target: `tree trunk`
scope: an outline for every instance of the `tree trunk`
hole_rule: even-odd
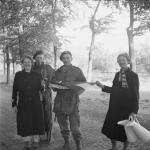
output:
[[[7,79],[6,83],[9,84],[10,82],[10,61],[8,48],[6,45],[6,57],[7,71]]]
[[[26,51],[26,45],[24,37],[23,39],[23,34],[24,30],[23,25],[20,25],[19,28],[18,37],[19,51],[20,59],[22,59],[24,52],[25,49]]]
[[[56,31],[57,33],[56,28],[56,23],[55,16],[57,4],[57,0],[54,0],[53,2],[53,4],[52,8],[53,6],[52,15],[53,25],[52,23],[54,37],[53,41],[53,45],[54,59],[54,69],[56,69],[57,65],[57,52],[56,39]]]
[[[15,64],[14,60],[12,64],[13,66],[13,76],[15,73]]]
[[[54,44],[53,48],[54,46],[54,69],[58,68],[57,67],[57,48]]]
[[[3,72],[5,76],[6,73],[6,61],[5,52],[3,55]]]
[[[89,83],[92,79],[92,67],[93,69],[92,64],[92,59],[93,61],[92,57],[92,53],[95,39],[95,34],[96,33],[92,32],[91,44],[90,45],[88,57],[88,63],[87,76],[87,80]]]
[[[22,38],[20,34],[18,35],[19,47],[19,51],[20,59],[22,59],[23,55],[22,42]]]
[[[97,12],[100,5],[101,0],[99,0],[96,7],[93,15],[90,21],[90,28],[92,32],[91,42],[89,50],[88,59],[88,63],[87,76],[87,80],[89,83],[92,79],[92,53],[95,39],[95,35],[96,35],[95,31],[95,27],[94,23],[96,15]]]
[[[134,36],[133,32],[134,18],[134,4],[130,1],[129,0],[130,15],[130,24],[128,28],[127,27],[127,31],[129,46],[129,55],[131,59],[131,65],[130,66],[133,71],[136,71],[136,61],[135,57],[134,44]]]

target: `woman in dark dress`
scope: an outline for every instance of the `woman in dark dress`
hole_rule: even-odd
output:
[[[24,70],[17,72],[14,79],[12,97],[12,106],[15,110],[17,114],[17,132],[20,136],[24,137],[25,145],[24,150],[30,150],[30,149],[32,145],[30,144],[33,144],[33,149],[37,149],[39,140],[39,135],[44,134],[44,123],[42,106],[40,98],[41,82],[42,84],[41,79],[42,79],[41,75],[37,73],[31,71],[32,65],[32,58],[29,56],[25,56],[23,60],[23,64]],[[30,142],[33,141],[33,143]]]
[[[110,150],[117,150],[117,148],[116,141],[120,141],[124,143],[124,145],[123,150],[127,150],[129,143],[127,142],[127,138],[125,132],[124,127],[120,125],[117,125],[117,122],[126,119],[136,119],[136,115],[138,111],[139,105],[139,81],[138,76],[135,72],[131,71],[128,67],[129,62],[130,64],[130,59],[127,53],[123,53],[118,56],[117,61],[121,68],[122,69],[118,72],[117,72],[113,81],[113,85],[114,86],[110,87],[104,85],[98,81],[96,82],[97,86],[101,87],[103,91],[111,94],[110,97],[109,107],[104,123],[102,130],[102,133],[108,137],[111,141],[112,145],[112,149]]]

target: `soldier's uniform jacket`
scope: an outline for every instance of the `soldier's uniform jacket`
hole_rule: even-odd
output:
[[[77,93],[70,89],[66,89],[68,90],[57,90],[57,94],[55,98],[54,105],[54,111],[55,113],[59,112],[67,114],[70,114],[77,110],[78,112],[79,96]],[[86,79],[83,73],[80,68],[76,67],[72,65],[68,66],[63,66],[58,69],[55,73],[55,82],[63,81],[61,82],[64,83],[70,83],[72,85],[76,83],[77,82],[86,82]]]

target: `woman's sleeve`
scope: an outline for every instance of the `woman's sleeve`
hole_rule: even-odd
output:
[[[104,87],[102,89],[103,92],[110,93],[112,92],[112,87],[111,87],[104,85]]]
[[[139,79],[137,73],[134,78],[133,92],[133,101],[132,108],[132,112],[137,113],[139,108]]]
[[[108,93],[112,93],[112,88],[114,87],[111,87],[104,85],[104,88],[103,86],[102,91]],[[113,81],[113,86],[116,84],[117,76],[117,72],[116,74]]]
[[[16,72],[14,79],[13,85],[12,96],[12,107],[17,106],[17,95],[18,91],[17,82],[17,77],[18,79],[17,75],[18,76]]]

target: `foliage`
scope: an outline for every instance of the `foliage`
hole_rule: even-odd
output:
[[[150,49],[149,51],[150,47],[146,44],[142,44],[138,51],[137,52],[137,57],[136,61],[138,66],[141,66],[142,64],[142,66],[146,71],[150,73]]]
[[[72,13],[71,10],[71,4],[69,0],[59,0],[61,1],[53,0],[7,0],[5,1],[1,1],[0,9],[2,16],[1,14],[0,20],[2,20],[0,23],[0,31],[7,34],[5,36],[1,36],[0,39],[1,44],[3,44],[9,46],[10,53],[14,61],[16,58],[14,57],[20,58],[26,53],[33,54],[37,50],[41,49],[45,51],[49,56],[53,55],[52,50],[53,50],[51,45],[57,45],[59,48],[61,45],[61,40],[63,37],[59,37],[57,34],[57,28],[63,26],[65,21],[70,17]]]

